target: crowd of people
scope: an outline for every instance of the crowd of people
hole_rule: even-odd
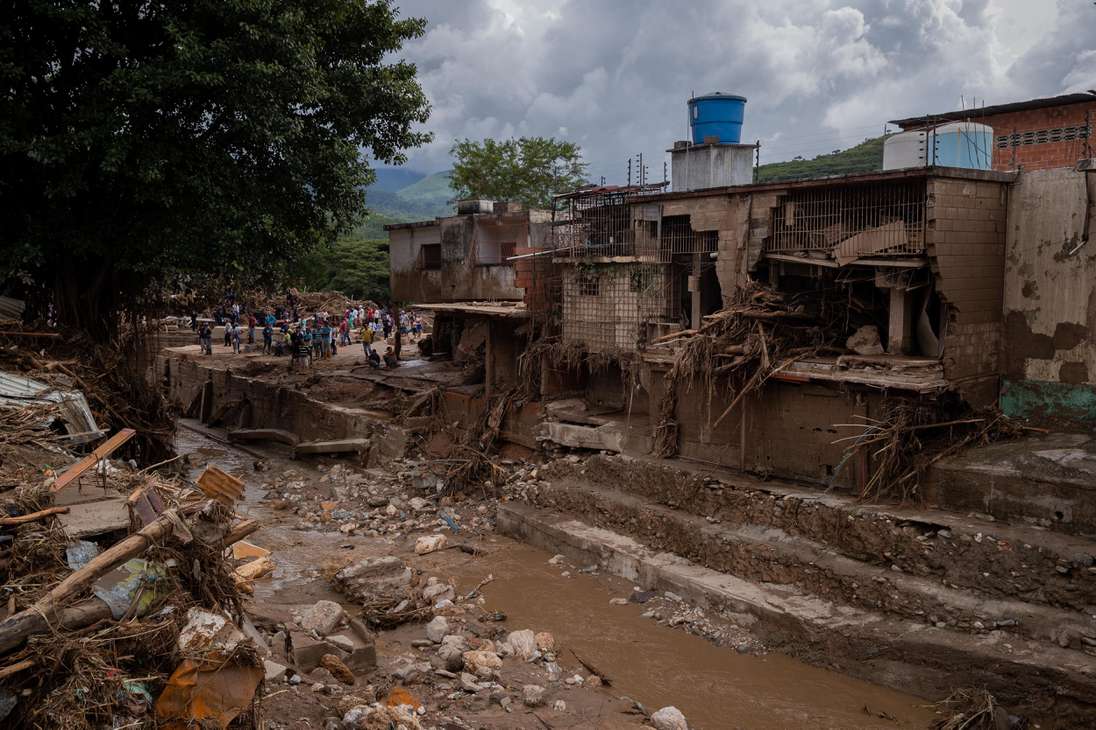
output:
[[[423,322],[419,316],[411,312],[400,312],[397,323],[391,312],[383,307],[365,306],[349,307],[339,314],[320,311],[305,317],[300,310],[299,301],[291,292],[286,297],[286,306],[277,306],[268,311],[245,311],[230,292],[213,313],[213,321],[199,319],[197,312],[191,315],[191,327],[197,334],[202,354],[213,355],[213,331],[216,326],[223,326],[223,346],[238,354],[245,339],[248,345],[256,345],[256,332],[261,333],[263,354],[291,357],[290,368],[311,366],[317,360],[329,359],[337,354],[339,347],[350,348],[355,338],[362,345],[364,355],[372,368],[395,368],[400,364],[390,341],[393,336],[408,337],[413,343],[423,336]]]

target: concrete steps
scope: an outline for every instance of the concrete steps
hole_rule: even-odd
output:
[[[829,494],[789,483],[757,480],[735,473],[706,469],[685,462],[598,456],[579,464],[560,459],[541,470],[542,477],[556,484],[577,484],[615,489],[653,507],[662,507],[705,520],[716,520],[724,528],[741,527],[756,531],[774,530],[769,543],[779,538],[786,554],[796,545],[823,547],[830,556],[839,556],[900,575],[923,578],[943,587],[982,596],[1096,615],[1096,541],[1026,525],[1009,525],[943,511],[863,504],[843,495]]]
[[[1064,727],[1091,726],[1096,720],[1096,661],[1086,653],[1001,630],[973,633],[910,619],[885,604],[873,609],[827,596],[823,588],[845,587],[855,574],[874,584],[879,569],[858,567],[808,541],[787,540],[787,534],[713,526],[682,513],[672,526],[665,507],[644,507],[637,498],[601,488],[558,484],[544,486],[532,500],[547,504],[557,497],[559,506],[584,510],[581,520],[553,509],[514,502],[499,506],[498,527],[503,532],[583,564],[597,564],[650,590],[672,591],[713,611],[747,614],[756,621],[750,627],[771,648],[869,680],[938,700],[957,687],[988,687],[1005,705]],[[771,581],[716,570],[618,531],[591,524],[610,520],[655,542],[670,539],[670,530],[693,528],[695,545],[711,546],[701,557],[710,561],[723,554],[723,538],[768,555],[741,568],[748,575],[764,575],[766,570],[777,570],[784,560],[797,561],[801,575],[810,568],[827,577],[801,586],[793,581]],[[920,579],[887,577],[898,595],[932,597],[940,603],[968,613],[1019,610],[1017,606],[938,591]],[[1034,626],[1053,623],[1056,613],[1032,606],[1026,609]],[[812,554],[819,560],[802,562]],[[609,519],[609,510],[621,513]]]
[[[808,594],[931,625],[972,633],[982,633],[997,629],[1028,638],[1096,654],[1096,648],[1085,643],[1086,638],[1096,644],[1096,621],[1080,613],[1017,600],[987,597],[973,591],[950,588],[938,581],[848,558],[815,541],[770,526],[712,524],[698,516],[649,503],[626,493],[597,486],[573,482],[556,483],[536,496],[536,504],[564,513],[580,515],[587,524],[626,534],[652,550],[673,552],[701,566],[756,582],[793,585]]]

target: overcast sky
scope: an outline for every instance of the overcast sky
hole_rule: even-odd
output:
[[[685,100],[691,95],[720,90],[748,97],[743,141],[762,140],[762,162],[814,156],[880,134],[886,120],[967,107],[1096,88],[1096,7],[1091,0],[395,0],[403,14],[428,18],[426,36],[406,46],[405,57],[415,62],[433,108],[428,128],[436,135],[433,144],[412,152],[409,167],[429,173],[449,168],[449,149],[455,139],[536,135],[564,137],[582,145],[592,179],[604,174],[610,182],[623,182],[627,157],[640,152],[653,161],[650,176],[660,177],[664,149],[687,135]]]

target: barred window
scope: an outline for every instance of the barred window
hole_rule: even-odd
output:
[[[1075,126],[1017,132],[1010,134],[996,136],[996,147],[1000,149],[1030,145],[1073,141],[1088,138],[1090,130],[1087,125]]]

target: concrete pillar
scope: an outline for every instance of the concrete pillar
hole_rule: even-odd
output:
[[[889,323],[887,352],[892,355],[909,354],[912,344],[912,292],[901,286],[890,287]]]
[[[702,323],[701,296],[701,255],[697,252],[693,257],[693,270],[692,274],[688,279],[689,290],[691,293],[691,328],[698,331]]]

